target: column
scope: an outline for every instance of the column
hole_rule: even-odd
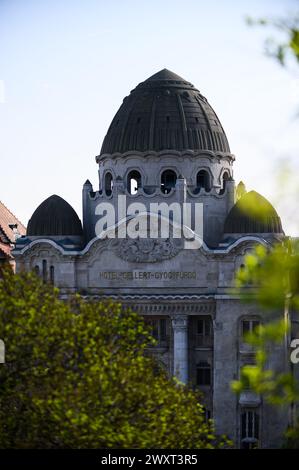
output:
[[[179,314],[172,316],[172,325],[174,334],[173,355],[173,373],[182,383],[186,384],[188,381],[188,316]]]

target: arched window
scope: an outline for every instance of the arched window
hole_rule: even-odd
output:
[[[226,184],[229,179],[229,174],[228,172],[224,172],[222,178],[222,190],[221,188],[220,193],[221,195],[225,193],[226,188]]]
[[[211,367],[209,363],[205,361],[204,361],[197,363],[196,372],[197,372],[196,377],[196,384],[200,386],[210,386],[211,384]]]
[[[47,262],[48,261],[44,260],[42,262],[42,278],[45,283],[47,280]]]
[[[203,188],[206,192],[209,192],[211,190],[211,186],[210,175],[207,170],[200,170],[197,174],[196,183],[197,189],[198,191]]]
[[[109,172],[108,171],[105,175],[105,183],[104,181],[105,193],[108,197],[109,196],[112,194],[113,186],[113,177],[111,173]]]
[[[167,194],[171,191],[171,189],[175,187],[177,178],[175,171],[169,169],[164,171],[163,172],[161,176],[161,189],[162,193]]]
[[[141,174],[136,170],[132,170],[128,173],[127,180],[127,191],[132,195],[136,194],[138,190],[141,186]]]
[[[54,286],[55,276],[54,266],[50,266],[50,280],[51,284],[53,284]]]
[[[38,265],[37,264],[34,268],[34,271],[37,276],[39,276],[40,272],[40,269]]]

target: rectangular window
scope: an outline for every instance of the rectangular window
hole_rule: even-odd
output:
[[[165,347],[167,344],[167,337],[168,323],[166,318],[156,318],[154,319],[148,319],[150,320],[145,319],[146,321],[150,326],[152,335],[157,342],[157,346],[161,346]]]
[[[197,385],[202,386],[210,386],[211,384],[211,368],[209,364],[205,362],[204,362],[197,364],[197,375],[196,379]]]
[[[243,411],[241,415],[241,437],[242,441],[245,440],[248,442],[250,441],[254,441],[259,439],[259,414],[254,410],[250,410],[246,411]]]
[[[158,341],[159,339],[159,325],[157,320],[152,320],[151,322],[152,330],[152,334],[154,338]]]
[[[167,334],[166,325],[166,319],[160,319],[160,338],[159,338],[161,342],[166,341]]]
[[[205,317],[203,318],[198,318],[197,321],[197,333],[198,335],[207,336],[211,336],[212,329],[211,320],[210,318]]]
[[[260,321],[256,320],[243,320],[242,323],[242,333],[243,339],[248,333],[252,333],[260,324]]]
[[[208,347],[212,346],[213,336],[212,331],[213,333],[212,324],[212,319],[209,317],[199,317],[201,318],[197,318],[196,333],[196,346],[201,347]]]

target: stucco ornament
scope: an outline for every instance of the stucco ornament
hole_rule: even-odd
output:
[[[127,238],[126,239],[118,240],[115,246],[115,251],[118,256],[124,260],[132,262],[157,262],[162,260],[169,259],[177,255],[183,247],[183,243],[182,239],[164,238],[166,239],[137,238],[135,239]]]

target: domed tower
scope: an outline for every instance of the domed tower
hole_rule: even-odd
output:
[[[32,238],[46,236],[44,237],[56,239],[65,236],[71,237],[75,240],[80,239],[82,235],[82,228],[80,219],[70,204],[58,195],[52,195],[42,202],[33,213],[28,223],[27,232],[27,236]]]
[[[232,165],[234,160],[223,128],[216,114],[204,96],[190,83],[167,69],[163,69],[137,86],[124,100],[112,121],[103,142],[100,154],[96,158],[99,168],[99,189],[93,193],[89,180],[83,187],[83,222],[87,241],[95,237],[94,228],[96,220],[94,214],[97,203],[103,200],[112,202],[115,206],[117,215],[117,200],[119,195],[125,195],[127,207],[131,202],[142,202],[149,209],[150,202],[175,202],[202,203],[204,220],[203,235],[205,242],[210,246],[216,246],[223,235],[225,218],[234,204],[234,186]]]
[[[258,193],[254,191],[250,191],[242,196],[233,207],[229,213],[225,222],[224,229],[224,237],[229,238],[231,241],[246,235],[254,235],[261,236],[266,239],[270,238],[280,240],[284,235],[280,217],[270,202]]]

